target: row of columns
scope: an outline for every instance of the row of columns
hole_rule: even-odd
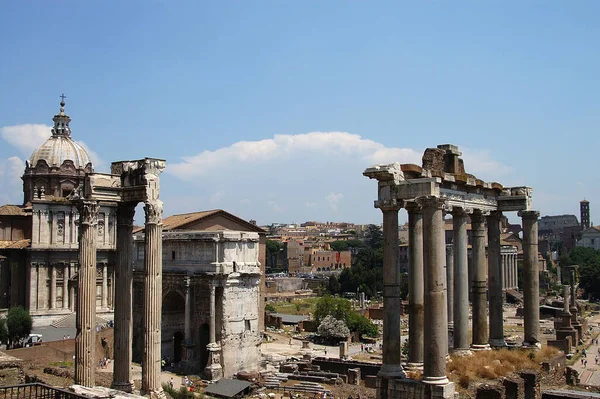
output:
[[[503,247],[501,250],[502,256],[501,254],[502,259],[503,287],[505,290],[510,289],[518,289],[518,278],[517,255],[517,251],[515,247]]]
[[[160,398],[164,397],[160,381],[161,353],[162,268],[162,202],[158,200],[145,202],[145,251],[143,308],[144,308],[143,334],[144,350],[142,364],[142,394]],[[79,241],[79,288],[78,292],[75,383],[92,388],[95,384],[95,362],[96,276],[96,242],[99,207],[97,201],[80,201],[78,207],[80,216]],[[117,253],[115,303],[114,317],[115,321],[114,337],[115,341],[113,382],[112,387],[131,393],[133,385],[130,366],[132,358],[132,300],[133,296],[132,243],[133,220],[136,203],[118,203],[117,214]]]
[[[448,353],[448,330],[453,329],[453,351],[462,354],[469,354],[471,350],[483,350],[488,348],[505,346],[503,326],[503,292],[505,275],[501,255],[500,237],[502,212],[497,211],[487,212],[456,207],[447,210],[453,214],[453,246],[447,247],[445,243],[443,211],[445,201],[436,197],[422,197],[404,204],[408,212],[409,236],[409,352],[407,362],[409,368],[423,368],[423,382],[429,384],[446,384],[446,357]],[[376,201],[376,206],[383,211],[384,249],[384,314],[383,337],[383,364],[380,375],[385,378],[403,375],[400,356],[400,320],[398,250],[398,211],[401,206],[394,200]],[[523,221],[523,267],[525,332],[523,346],[539,346],[539,277],[537,265],[537,221],[540,213],[534,211],[524,211],[519,213]],[[470,282],[468,271],[467,224],[470,217],[471,223],[473,268]],[[471,291],[472,321],[471,345],[469,345],[469,287]],[[425,334],[428,344],[424,345]],[[488,242],[486,257],[486,237]],[[488,297],[489,301],[489,321],[488,316]]]

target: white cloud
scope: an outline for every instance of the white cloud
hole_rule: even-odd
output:
[[[465,166],[466,172],[474,175],[483,180],[491,179],[493,181],[512,172],[512,167],[505,165],[494,159],[490,150],[484,149],[460,148]]]
[[[214,193],[213,193],[210,198],[210,202],[216,203],[220,202],[223,198],[225,194],[226,193],[222,190],[219,191]]]
[[[316,202],[312,201],[307,201],[305,204],[306,207],[314,207],[316,204]]]
[[[44,142],[51,134],[51,127],[44,124],[24,124],[22,125],[8,126],[0,128],[0,136],[6,141],[18,149],[24,155],[28,156]]]
[[[2,187],[2,195],[0,195],[0,204],[11,203],[21,203],[22,183],[21,176],[23,173],[25,166],[24,161],[17,157],[14,156],[4,160],[0,160],[0,187]]]
[[[343,197],[344,197],[342,193],[329,193],[325,198],[327,201],[330,207],[334,212],[338,212],[338,208],[339,204]]]

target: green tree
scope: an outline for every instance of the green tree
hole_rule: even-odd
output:
[[[6,325],[8,332],[8,341],[10,345],[24,338],[28,337],[32,330],[32,318],[28,311],[21,307],[14,307],[9,309],[6,318]]]
[[[273,240],[266,240],[266,261],[267,263],[266,268],[272,271],[277,268],[277,262],[280,251],[283,249],[283,243],[279,241]]]
[[[585,292],[588,297],[600,298],[600,251],[591,248],[575,247],[568,253],[568,257],[566,259],[561,257],[561,266],[575,265],[579,265],[579,285]]]
[[[378,329],[370,320],[353,310],[351,304],[347,299],[326,295],[317,302],[314,315],[317,325],[320,325],[323,320],[330,315],[334,319],[343,321],[350,331],[357,332],[362,335],[374,337],[378,336]]]
[[[0,318],[0,343],[7,343],[8,341],[8,331],[6,325],[6,319],[4,318]]]
[[[337,252],[346,251],[349,249],[347,241],[343,240],[338,240],[331,243],[330,244],[331,251],[332,250]]]
[[[338,279],[335,275],[331,275],[329,278],[328,285],[328,290],[331,295],[335,295],[340,293],[340,285]]]

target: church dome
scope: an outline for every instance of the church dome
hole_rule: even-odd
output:
[[[76,169],[84,169],[91,161],[87,151],[70,137],[71,133],[69,125],[71,119],[64,111],[64,101],[62,101],[59,113],[53,117],[54,125],[52,129],[52,134],[38,149],[34,151],[29,159],[29,166],[35,168],[40,160],[45,161],[49,167],[60,167],[66,161],[71,161]]]

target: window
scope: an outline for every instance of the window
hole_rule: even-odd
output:
[[[250,331],[251,329],[251,325],[250,320],[245,320],[245,329],[246,331]]]

